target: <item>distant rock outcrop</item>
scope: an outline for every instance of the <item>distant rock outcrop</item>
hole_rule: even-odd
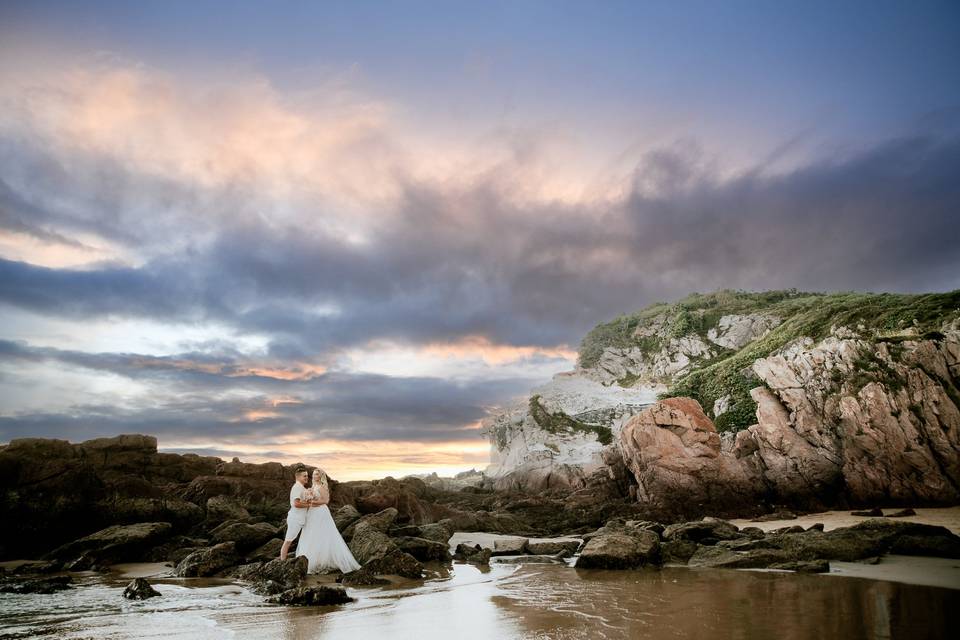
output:
[[[793,291],[750,293],[725,291],[706,295],[694,294],[676,304],[660,304],[597,326],[582,342],[578,368],[533,391],[528,401],[485,421],[493,461],[485,475],[492,488],[525,491],[564,490],[599,500],[628,497],[653,510],[679,515],[789,504],[799,507],[856,504],[884,501],[952,504],[960,501],[960,292],[911,296],[886,294],[809,294]]]

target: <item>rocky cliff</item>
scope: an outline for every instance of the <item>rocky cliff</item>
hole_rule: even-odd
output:
[[[528,404],[488,420],[493,462],[488,474],[501,489],[567,486],[577,490],[605,477],[649,508],[678,515],[777,504],[818,506],[879,501],[941,503],[960,502],[960,331],[960,292],[914,296],[882,294],[807,294],[792,291],[755,294],[731,292],[692,296],[674,305],[660,304],[598,326],[582,342],[578,369],[533,392]],[[656,393],[662,402],[648,407]]]

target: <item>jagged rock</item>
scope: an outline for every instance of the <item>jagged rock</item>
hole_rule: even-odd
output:
[[[447,545],[450,539],[455,532],[451,520],[446,519],[436,523],[424,524],[419,527],[419,532],[418,537],[420,537]]]
[[[362,568],[375,575],[396,575],[408,578],[418,579],[422,577],[423,567],[419,561],[410,554],[395,548],[382,555],[378,556],[365,563]]]
[[[761,314],[750,314],[748,315],[727,315],[720,318],[717,328],[709,329],[707,337],[713,343],[728,349],[738,350],[753,341],[766,335],[772,329],[780,324],[780,318]]]
[[[879,508],[873,508],[869,510],[857,511],[851,512],[851,515],[861,517],[884,517],[883,511]]]
[[[661,562],[659,536],[651,531],[638,531],[631,533],[624,531],[614,531],[593,537],[585,545],[575,565],[578,568],[627,569],[650,565],[658,566]]]
[[[73,581],[72,576],[55,576],[45,578],[25,581],[18,583],[0,585],[0,593],[31,594],[49,594],[71,588]]]
[[[253,583],[252,590],[263,595],[271,595],[301,586],[306,578],[308,570],[308,562],[306,556],[290,557],[284,560],[276,558],[267,562],[252,563],[238,568],[232,575],[239,579]]]
[[[238,520],[244,520],[250,517],[249,512],[234,499],[224,495],[217,495],[208,499],[206,503],[206,514],[208,519],[215,521]]]
[[[408,553],[418,560],[423,562],[436,560],[437,561],[447,561],[451,559],[448,546],[445,542],[441,543],[423,538],[413,537],[400,537],[393,540],[400,550]]]
[[[454,556],[454,559],[465,562],[481,565],[489,565],[492,552],[491,549],[482,547],[478,544],[471,546],[461,543],[457,545]]]
[[[267,599],[268,603],[292,606],[323,606],[336,605],[352,602],[355,600],[348,596],[343,588],[328,586],[313,586],[311,587],[300,587],[288,590]]]
[[[354,502],[359,512],[369,514],[381,512],[387,509],[395,509],[399,521],[420,524],[433,521],[432,509],[420,500],[427,490],[426,485],[417,478],[409,478],[399,481],[391,477],[358,484],[353,489],[355,494]]]
[[[345,505],[334,513],[333,518],[338,530],[342,532],[350,525],[361,518],[361,514],[356,508],[351,505]]]
[[[637,500],[665,512],[688,513],[700,510],[706,505],[718,510],[739,506],[746,501],[753,502],[757,491],[756,481],[734,457],[721,455],[720,439],[713,424],[696,401],[688,398],[667,398],[636,414],[620,431],[620,446],[625,462],[637,481]]]
[[[98,563],[112,563],[142,559],[152,547],[168,537],[173,527],[167,522],[151,522],[129,525],[118,525],[109,527],[59,547],[48,554],[51,559],[66,561],[73,560],[84,554]]]
[[[235,523],[223,528],[219,528],[212,532],[212,537],[215,542],[224,542],[231,541],[235,543],[238,551],[241,552],[258,547],[277,535],[277,528],[270,524],[261,522],[256,524]]]
[[[236,544],[232,541],[228,541],[210,547],[192,552],[177,565],[174,573],[179,577],[205,577],[212,576],[238,563],[239,557],[236,551]]]
[[[528,538],[505,538],[503,539],[498,539],[494,541],[494,547],[492,551],[492,556],[519,555],[527,553]]]
[[[376,524],[362,523],[357,526],[348,545],[350,550],[357,562],[363,565],[375,558],[383,556],[397,548],[394,542],[384,533],[376,528]]]
[[[363,526],[385,534],[396,519],[398,514],[397,509],[391,507],[382,510],[376,513],[367,515],[360,518],[345,528],[342,534],[345,540],[349,541],[354,536],[357,529]]]
[[[134,600],[143,600],[162,595],[153,588],[147,580],[143,578],[137,578],[129,583],[122,594],[124,598]]]
[[[906,517],[913,516],[917,515],[915,510],[911,508],[905,508],[889,514],[886,514],[885,517],[895,518],[902,517]]]

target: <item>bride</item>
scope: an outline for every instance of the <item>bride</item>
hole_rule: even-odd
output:
[[[313,471],[311,488],[307,496],[310,506],[307,512],[305,525],[301,533],[296,555],[308,557],[308,573],[319,572],[335,568],[346,573],[360,568],[338,530],[327,505],[330,499],[329,486],[325,472],[318,468]]]

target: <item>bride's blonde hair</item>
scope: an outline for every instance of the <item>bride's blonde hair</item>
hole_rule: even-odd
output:
[[[316,468],[311,475],[318,473],[320,474],[319,484],[323,486],[324,488],[329,489],[328,478],[327,480],[327,475],[324,470],[320,468]]]

